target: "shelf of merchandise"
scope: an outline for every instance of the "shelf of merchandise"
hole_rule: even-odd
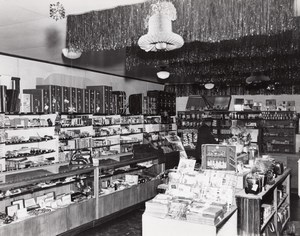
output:
[[[50,212],[45,213],[35,216],[14,221],[10,224],[0,225],[0,235],[14,236],[16,232],[23,232],[23,235],[55,235],[67,233],[75,229],[78,233],[79,228],[86,229],[86,227],[91,227],[98,222],[102,222],[103,218],[108,216],[117,214],[122,211],[141,203],[151,198],[156,195],[156,187],[160,184],[160,180],[155,178],[144,183],[134,185],[124,189],[115,191],[104,195],[100,194],[101,190],[99,186],[101,172],[108,169],[114,169],[135,164],[158,160],[158,155],[145,158],[131,158],[127,160],[105,165],[95,166],[76,166],[65,169],[60,169],[58,173],[46,173],[37,177],[30,178],[31,174],[27,172],[27,178],[20,181],[9,183],[0,183],[0,190],[4,191],[10,189],[25,188],[36,183],[47,182],[72,176],[87,175],[92,176],[94,195],[93,197],[55,209]],[[27,197],[36,197],[54,191],[56,195],[70,192],[74,185],[74,180],[70,182],[55,184],[39,188],[33,191],[25,191],[4,199],[0,199],[1,210],[12,203],[10,202]],[[20,172],[0,173],[7,176]],[[54,164],[59,166],[68,165],[64,163]],[[32,225],[37,225],[40,227],[32,227]],[[124,172],[123,176],[128,173]],[[86,179],[84,177],[78,179]],[[140,171],[146,168],[141,168]],[[122,177],[122,174],[117,175]],[[31,169],[34,171],[38,169]]]
[[[166,140],[165,136],[170,135],[177,135],[178,132],[177,127],[177,123],[176,116],[161,116],[147,115],[149,116],[144,116],[144,136],[143,136],[145,144],[150,143],[154,148],[158,149],[162,148],[168,144],[164,142]]]
[[[267,153],[296,153],[296,136],[297,118],[297,114],[292,111],[263,111],[262,114],[263,121],[262,122],[262,136],[263,148],[262,152]]]
[[[1,168],[2,171],[19,169],[20,164],[25,168],[25,161],[29,165],[33,166],[59,162],[58,157],[58,145],[57,138],[55,135],[55,125],[56,114],[43,114],[39,115],[31,114],[22,114],[8,115],[6,114],[4,118],[4,124],[5,122],[4,130],[6,134],[6,141],[4,147],[5,159],[5,163],[0,164],[6,166]],[[19,140],[34,140],[29,142],[12,142]],[[15,129],[14,126],[22,125],[22,128]]]
[[[143,142],[144,121],[144,116],[142,115],[129,115],[125,116],[121,116],[121,124],[120,145],[120,151],[121,153],[125,153],[132,152],[133,148],[133,145],[138,144],[142,144]]]
[[[119,115],[93,115],[92,120],[93,118],[93,127],[95,136],[93,137],[92,141],[92,145],[94,152],[97,152],[97,155],[101,155],[106,152],[111,152],[111,156],[112,155],[116,153],[120,153],[120,146],[121,120],[121,116]],[[94,143],[98,141],[97,140],[101,141],[102,140],[104,141],[103,145],[99,145]],[[112,135],[101,137],[103,135],[98,135],[101,134],[105,133],[105,132]]]
[[[57,235],[85,225],[93,225],[104,217],[111,215],[116,214],[120,211],[127,209],[151,198],[156,195],[156,188],[160,181],[156,179],[105,195],[100,195],[99,182],[102,178],[99,178],[101,172],[109,168],[113,169],[145,162],[151,162],[157,165],[158,156],[153,156],[145,158],[133,158],[133,152],[123,153],[119,153],[116,155],[98,155],[101,153],[95,153],[100,163],[100,167],[90,166],[68,166],[69,158],[59,158],[61,154],[81,150],[81,148],[75,148],[71,150],[65,150],[61,153],[59,151],[59,142],[63,143],[72,140],[72,141],[86,138],[93,139],[121,138],[121,132],[117,133],[102,132],[110,135],[97,136],[95,131],[102,127],[106,129],[110,127],[115,127],[120,131],[122,126],[119,115],[104,116],[87,114],[72,114],[64,124],[68,122],[75,125],[70,125],[60,126],[59,134],[64,133],[72,134],[66,138],[59,139],[56,128],[59,123],[56,119],[56,114],[42,114],[38,116],[51,116],[51,122],[56,125],[51,126],[51,132],[49,132],[50,127],[42,127],[37,130],[45,130],[45,133],[39,133],[40,136],[45,135],[53,135],[54,138],[45,142],[40,142],[24,143],[24,145],[40,145],[43,143],[55,146],[55,161],[47,163],[47,165],[31,166],[33,167],[0,172],[0,191],[13,190],[20,188],[22,192],[0,200],[1,211],[3,212],[6,206],[11,205],[12,201],[24,198],[36,197],[53,191],[57,195],[70,192],[74,189],[76,180],[63,183],[60,182],[56,184],[52,183],[55,180],[67,178],[72,176],[91,175],[93,183],[94,197],[59,208],[47,213],[24,219],[15,221],[9,224],[5,225],[0,224],[0,235],[13,236],[18,232],[24,232],[24,235]],[[81,115],[92,119],[97,124],[91,125],[77,125],[84,123],[81,119]],[[16,132],[21,132],[16,135],[25,136],[24,129],[8,129],[12,136]],[[45,186],[26,191],[27,186],[34,185],[44,182],[47,183]],[[139,135],[143,137],[144,132],[124,134],[124,137]],[[3,145],[6,149],[21,144],[11,145],[5,145],[5,139]],[[138,123],[130,125],[140,127],[144,130],[144,125]],[[83,133],[89,133],[88,137],[79,137]],[[111,164],[107,164],[106,159],[110,159],[114,160]],[[122,144],[120,142],[113,145],[119,148]],[[103,123],[100,124],[99,119],[104,119]],[[146,169],[146,167],[141,167],[138,171]],[[39,225],[39,227],[31,227],[31,225]],[[76,138],[70,138],[74,133]],[[101,146],[93,149],[99,149],[105,146]],[[135,170],[127,172],[132,174]],[[109,124],[104,122],[113,122]]]
[[[263,235],[265,232],[266,226],[273,222],[276,232],[280,235],[278,224],[278,212],[280,208],[284,205],[286,205],[288,211],[287,218],[290,218],[290,184],[291,170],[287,168],[282,175],[277,176],[273,185],[266,185],[264,190],[256,195],[252,194],[247,194],[244,189],[236,193],[236,198],[238,210],[238,235],[255,235]],[[260,221],[262,214],[262,204],[264,203],[267,196],[272,196],[272,206],[274,210],[266,219],[263,223]],[[286,193],[283,195],[281,199],[278,199],[278,190],[284,185]]]

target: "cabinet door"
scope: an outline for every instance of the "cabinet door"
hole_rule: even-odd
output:
[[[94,220],[95,218],[95,200],[93,197],[92,199],[88,199],[88,200],[73,204],[67,207],[67,226],[68,230],[75,228],[79,226],[90,222]]]
[[[4,226],[0,226],[0,235],[11,236],[23,235],[36,236],[57,235],[66,231],[67,231],[66,212],[66,208],[62,208],[52,212],[37,216],[18,222],[9,224]]]
[[[257,199],[253,199],[243,198],[237,197],[238,216],[238,235],[243,236],[253,236],[260,235],[260,217],[261,201]]]

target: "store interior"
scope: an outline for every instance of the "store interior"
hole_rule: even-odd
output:
[[[12,236],[19,235],[101,236],[112,235],[172,236],[181,235],[249,235],[300,235],[300,119],[300,0],[227,0],[105,0],[69,0],[36,2],[38,0],[0,0],[0,235]]]

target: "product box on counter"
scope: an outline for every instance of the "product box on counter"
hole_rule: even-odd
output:
[[[96,91],[92,89],[88,89],[89,91],[90,97],[89,95],[90,101],[90,113],[96,113],[96,106],[95,102],[96,98]]]
[[[116,96],[115,97],[116,107],[116,113],[114,114],[121,114],[125,113],[126,99],[126,93],[123,91],[112,91],[112,95]]]
[[[31,94],[32,96],[32,112],[36,113],[43,112],[44,110],[44,90],[42,89],[24,89],[23,92],[23,94]]]
[[[7,108],[6,105],[6,93],[7,87],[2,85],[0,85],[0,112],[6,112]]]
[[[78,88],[76,88],[77,94],[77,112],[79,113],[83,113],[84,111],[84,89]]]
[[[84,107],[84,112],[87,113],[91,113],[90,108],[90,90],[88,89],[83,89],[84,97],[84,105],[83,109]]]
[[[95,112],[98,113],[104,114],[108,114],[108,110],[105,109],[105,106],[103,102],[104,100],[103,96],[99,90],[95,90]]]
[[[27,113],[32,112],[33,112],[33,95],[31,94],[22,94],[21,103],[21,112]]]
[[[96,106],[95,111],[96,113],[107,114],[111,114],[112,112],[111,108],[112,96],[112,87],[110,86],[87,86],[87,89],[95,90],[95,104]]]
[[[70,107],[71,111],[69,112],[77,112],[77,103],[78,105],[77,96],[77,88],[72,87],[70,88],[71,92],[71,107],[70,105],[71,109]]]
[[[69,87],[62,87],[62,112],[63,112],[67,113],[69,108],[71,104],[71,92]]]
[[[43,89],[43,97],[44,103],[43,112],[47,112],[52,113],[56,112],[57,106],[56,101],[56,85],[37,85],[36,88],[39,89]]]
[[[55,86],[55,111],[58,112],[62,112],[63,110],[63,93],[62,89],[64,89],[60,86]]]

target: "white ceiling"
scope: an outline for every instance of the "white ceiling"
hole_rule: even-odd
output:
[[[50,17],[50,4],[55,4],[58,0],[0,0],[0,52],[20,56],[53,62],[62,63],[61,49],[65,47],[66,27],[66,18],[61,20],[56,21]],[[143,2],[146,0],[59,0],[59,1],[65,8],[66,15],[73,14],[81,14],[93,10],[101,10],[111,8],[122,5],[134,4]],[[124,64],[120,67],[116,66],[115,70],[124,70]]]

